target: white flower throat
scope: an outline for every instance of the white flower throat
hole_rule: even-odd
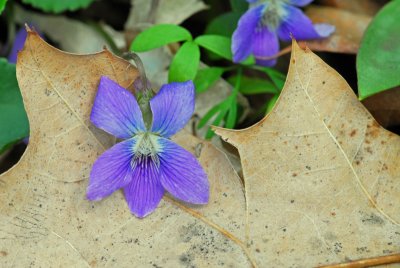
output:
[[[261,18],[259,27],[268,27],[270,30],[275,31],[279,26],[282,20],[286,15],[286,12],[282,4],[288,1],[280,0],[266,0],[268,1],[263,1],[266,5],[263,16]],[[257,5],[261,1],[257,1],[256,4],[251,4],[250,7]]]
[[[134,153],[134,156],[131,164],[134,169],[138,164],[144,164],[148,162],[149,158],[151,158],[152,162],[156,164],[156,167],[159,167],[159,159],[158,154],[161,150],[161,147],[158,141],[158,136],[152,133],[148,132],[143,132],[145,133],[140,133],[135,136],[136,140],[136,143],[133,149]]]

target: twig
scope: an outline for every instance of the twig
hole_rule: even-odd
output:
[[[361,268],[375,266],[390,264],[396,263],[400,263],[400,253],[398,254],[370,258],[353,261],[347,263],[330,265],[316,267],[319,268]]]
[[[275,59],[286,54],[290,53],[292,49],[292,46],[290,45],[281,50],[276,54],[272,56],[266,57],[256,57],[257,59],[262,60],[270,60]],[[298,42],[299,46],[304,49],[307,45],[306,42]]]
[[[143,90],[144,92],[149,90],[148,88],[147,77],[145,71],[145,69],[143,63],[140,58],[137,54],[129,51],[124,53],[123,56],[125,59],[132,60],[134,61],[139,73],[143,88]]]

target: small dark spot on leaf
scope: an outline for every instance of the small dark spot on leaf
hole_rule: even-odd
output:
[[[190,255],[186,254],[182,254],[179,259],[181,263],[189,263],[191,262],[191,258]]]
[[[383,219],[377,215],[373,213],[369,214],[363,213],[365,212],[360,212],[361,215],[362,213],[361,221],[366,224],[379,225],[383,225],[385,223]]]

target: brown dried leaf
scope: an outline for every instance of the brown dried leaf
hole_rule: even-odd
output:
[[[152,0],[131,0],[131,10],[128,18],[125,24],[125,29],[133,30],[142,25],[153,24],[181,24],[185,20],[194,14],[207,8],[207,5],[201,0],[160,0],[156,1]]]
[[[251,265],[244,245],[245,203],[242,184],[225,156],[210,144],[183,133],[174,138],[183,146],[196,153],[209,176],[211,187],[210,203],[205,206],[191,206],[177,202],[167,195],[154,213],[142,220],[131,215],[120,190],[101,202],[88,202],[85,197],[88,175],[93,162],[113,141],[90,124],[89,115],[100,76],[106,75],[127,87],[137,75],[136,69],[123,60],[112,55],[107,51],[89,55],[67,54],[48,45],[35,33],[29,32],[25,47],[19,55],[17,67],[17,75],[31,126],[30,144],[19,163],[0,177],[0,267],[7,267],[102,267],[106,266],[123,267],[183,266],[214,267],[225,265],[247,267]]]
[[[216,132],[238,148],[241,156],[246,189],[248,242],[250,251],[259,265],[267,264],[272,267],[313,267],[317,265],[344,262],[351,259],[385,255],[400,251],[400,168],[398,161],[400,154],[400,138],[381,127],[362,105],[344,79],[335,71],[309,50],[304,51],[294,42],[290,68],[285,86],[273,111],[257,124],[247,129],[236,131],[218,128]]]
[[[347,10],[354,13],[358,13],[367,15],[372,16],[374,16],[379,10],[387,1],[388,0],[350,0],[352,1],[346,0],[320,0],[320,2],[324,5],[335,7],[341,9]]]
[[[308,41],[307,45],[310,49],[318,51],[324,51],[342,53],[348,53],[357,54],[363,34],[372,18],[367,15],[359,14],[336,8],[328,7],[310,6],[306,11],[306,13],[314,23],[328,23],[334,25],[336,28],[335,32],[329,37],[324,39],[318,40]]]
[[[380,124],[385,127],[396,126],[400,126],[400,88],[398,87],[388,90],[386,90],[377,94],[373,95],[362,101],[366,107]]]
[[[14,14],[14,18],[16,22],[22,25],[28,21],[28,22],[36,27],[55,43],[59,44],[60,48],[66,51],[74,53],[93,53],[100,50],[105,46],[109,46],[110,48],[109,42],[101,32],[94,30],[94,27],[86,23],[60,15],[48,15],[30,10],[26,10],[16,3],[13,10]]]

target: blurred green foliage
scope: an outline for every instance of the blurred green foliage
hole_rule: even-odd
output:
[[[29,135],[29,124],[16,78],[16,71],[15,64],[8,63],[6,59],[0,57],[0,135],[0,152],[4,151],[7,147]]]
[[[66,11],[74,11],[79,9],[88,7],[95,0],[21,0],[25,3],[30,4],[34,7],[42,10],[43,11],[51,13],[60,13]]]
[[[394,87],[400,85],[400,21],[399,17],[400,11],[400,0],[393,0],[386,5],[375,17],[365,32],[357,58],[357,69],[359,94],[360,100],[365,98],[380,92]]]

